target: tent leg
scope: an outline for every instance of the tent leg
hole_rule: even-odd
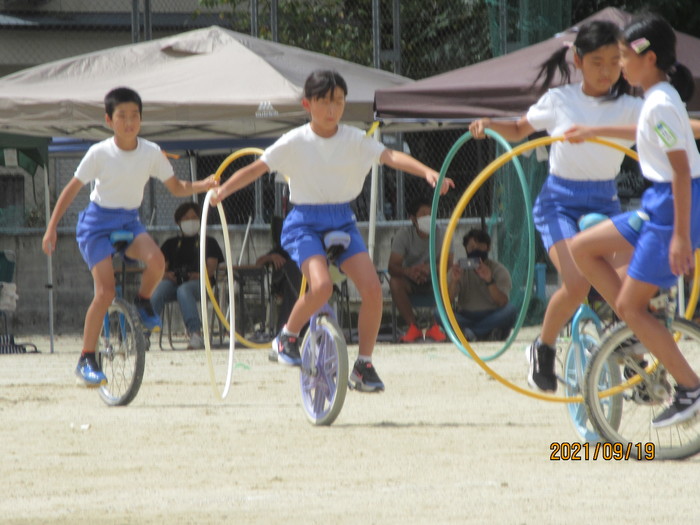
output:
[[[52,255],[47,255],[47,271],[48,307],[49,325],[50,347],[50,353],[54,353],[54,322],[53,299],[53,283],[52,260]],[[45,213],[45,219],[47,228],[50,218],[51,211],[50,200],[50,195],[48,179],[49,175],[48,162],[45,166],[44,183]]]

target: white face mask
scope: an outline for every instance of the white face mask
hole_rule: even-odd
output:
[[[420,231],[425,234],[430,234],[431,215],[427,215],[423,216],[417,218],[416,223],[417,221],[417,226]]]
[[[199,233],[200,229],[200,219],[191,219],[189,220],[185,220],[181,221],[180,226],[182,231],[185,236],[193,236]]]

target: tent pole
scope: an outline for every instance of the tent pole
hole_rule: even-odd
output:
[[[50,353],[54,353],[54,321],[53,298],[53,283],[52,260],[52,255],[47,255],[47,273],[48,305],[50,348]],[[48,227],[51,212],[50,205],[50,195],[48,179],[49,175],[49,164],[48,161],[44,167],[44,188],[45,210],[45,215],[46,227]]]
[[[379,170],[378,164],[374,163],[372,167],[371,176],[370,212],[369,217],[368,242],[368,250],[370,258],[374,263],[374,253],[376,233],[377,210]],[[374,133],[375,140],[380,141],[381,139],[379,128],[377,128]]]

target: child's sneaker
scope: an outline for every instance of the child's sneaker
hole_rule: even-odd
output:
[[[671,405],[658,416],[652,420],[652,428],[660,428],[673,425],[678,424],[691,418],[700,410],[700,387],[692,390],[687,389],[677,384]]]
[[[277,361],[281,364],[289,366],[301,366],[301,358],[298,345],[298,337],[293,336],[280,331],[280,334],[273,340],[272,347],[277,353]]]
[[[416,325],[412,323],[408,328],[407,332],[399,339],[399,343],[410,343],[416,341],[418,338],[423,339],[423,333]]]
[[[160,332],[162,325],[161,318],[155,312],[152,306],[150,299],[145,299],[137,296],[134,300],[137,312],[144,327],[151,332]]]
[[[84,353],[79,359],[75,372],[76,376],[88,387],[98,387],[107,383],[107,379],[104,373],[100,369],[95,357],[95,353]]]
[[[379,377],[372,363],[368,361],[361,361],[358,359],[355,363],[351,374],[349,378],[349,385],[350,389],[355,389],[361,392],[380,392],[385,390],[384,384]]]
[[[425,336],[431,339],[436,342],[442,342],[446,341],[447,337],[440,327],[436,322],[432,327],[427,330]]]
[[[533,388],[552,393],[556,392],[557,386],[557,380],[555,371],[556,357],[556,350],[548,345],[540,342],[539,337],[527,348],[529,364],[528,384]]]

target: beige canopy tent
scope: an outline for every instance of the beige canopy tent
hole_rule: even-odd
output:
[[[410,82],[407,78],[347,61],[230,31],[216,25],[156,40],[113,48],[37,66],[0,78],[0,132],[49,137],[69,136],[98,140],[109,136],[109,131],[104,126],[103,95],[116,86],[128,86],[138,91],[144,101],[143,136],[152,140],[275,137],[305,121],[306,115],[300,105],[303,84],[310,71],[317,69],[335,69],[348,81],[349,91],[344,120],[362,126],[372,123],[374,92]]]

